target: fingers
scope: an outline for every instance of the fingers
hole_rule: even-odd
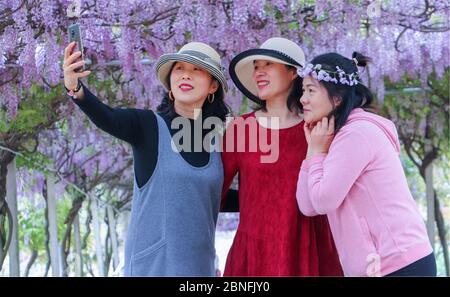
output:
[[[68,72],[73,71],[78,68],[83,66],[85,63],[85,61],[81,61],[74,63],[69,66],[68,65],[65,69],[65,72]]]
[[[305,135],[310,135],[311,131],[310,127],[308,126],[310,125],[305,123],[303,128],[304,128]]]
[[[88,70],[86,71],[85,71],[81,73],[78,74],[78,78],[83,78],[88,76],[88,75],[92,72]]]
[[[321,119],[323,120],[318,121],[312,130],[312,133],[318,135],[324,135],[333,134],[329,132],[331,128],[330,127],[331,121],[329,122],[327,117],[325,117]],[[333,121],[332,131],[334,132],[334,123]]]
[[[76,44],[76,42],[74,41],[70,43],[69,44],[65,49],[64,52],[64,60],[67,60],[69,57],[73,49]]]
[[[335,120],[334,116],[332,116],[329,122],[328,129],[328,131],[327,131],[329,135],[334,134],[335,126]]]
[[[322,128],[324,129],[328,129],[328,119],[329,118],[325,117],[323,118],[322,119]]]
[[[64,67],[68,67],[69,66],[79,58],[82,54],[80,51],[78,51],[72,54],[66,59],[64,63]]]
[[[314,128],[315,131],[318,132],[322,130],[322,121],[318,121]]]
[[[69,43],[65,48],[64,53],[64,60],[66,60],[68,58],[69,54],[72,44],[73,43]]]

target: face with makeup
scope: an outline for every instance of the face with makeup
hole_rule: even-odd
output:
[[[309,75],[303,79],[303,94],[300,101],[303,106],[304,115],[304,119],[307,124],[314,124],[330,114],[333,109],[333,105],[330,99],[327,91],[325,87],[316,79]]]
[[[293,81],[297,75],[295,69],[291,69],[284,64],[274,62],[267,60],[254,60],[253,80],[256,82],[258,89],[258,97],[264,100],[269,100],[276,98],[283,97],[287,99],[293,84]]]
[[[201,108],[208,95],[214,93],[218,90],[219,84],[209,72],[197,65],[179,61],[173,67],[170,76],[170,82],[171,90],[175,99],[175,104],[180,104],[186,106],[191,106],[194,108]]]

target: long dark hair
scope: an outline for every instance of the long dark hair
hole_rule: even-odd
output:
[[[290,94],[288,95],[287,102],[287,106],[289,110],[298,113],[302,113],[303,111],[303,107],[301,103],[300,102],[300,98],[301,98],[303,94],[302,87],[303,79],[299,76],[298,76],[294,79]],[[256,110],[261,110],[265,112],[267,112],[266,104],[265,100],[260,103],[256,103],[257,105],[255,109]],[[287,68],[296,72],[296,68],[290,65],[285,65]]]
[[[333,109],[329,116],[335,116],[335,134],[344,126],[352,110],[356,108],[362,108],[367,111],[375,112],[376,108],[373,104],[373,96],[370,90],[362,84],[361,80],[358,77],[358,84],[353,86],[346,85],[320,80],[319,83],[323,85],[327,91],[329,99],[333,106]],[[337,53],[328,53],[317,56],[310,62],[314,65],[319,64],[323,65],[321,69],[336,72],[336,66],[340,67],[346,74],[355,73],[359,72],[357,66],[366,67],[371,61],[371,59],[357,52],[353,52],[351,60]],[[341,101],[336,107],[333,98],[337,98]]]
[[[218,90],[214,94],[214,101],[211,103],[207,100],[204,101],[202,108],[202,114],[203,120],[211,116],[217,117],[224,121],[225,121],[227,115],[231,114],[231,109],[224,101],[224,94],[223,89],[219,81],[219,86]],[[169,96],[169,92],[166,92],[163,97],[162,101],[157,108],[157,112],[158,112],[171,118],[177,116],[174,106],[174,101],[171,100]],[[170,79],[169,81],[169,88],[170,86]],[[172,69],[169,74],[170,75]],[[214,77],[211,78],[215,79]]]

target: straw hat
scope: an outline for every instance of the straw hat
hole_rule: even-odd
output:
[[[201,67],[210,73],[213,77],[217,79],[221,86],[224,94],[227,92],[228,88],[224,73],[224,67],[222,66],[220,57],[216,50],[204,43],[198,42],[191,42],[183,46],[177,53],[163,54],[159,59],[156,65],[157,76],[167,91],[171,90],[169,84],[170,78],[170,73],[174,63],[178,61],[187,62]]]
[[[295,43],[287,39],[278,37],[267,39],[258,49],[250,49],[239,54],[231,61],[229,69],[231,78],[239,90],[247,97],[253,101],[259,103],[263,102],[257,95],[258,88],[256,83],[253,79],[252,76],[254,68],[253,62],[256,60],[267,60],[293,66],[297,68],[303,67],[305,64],[305,56],[303,50]]]

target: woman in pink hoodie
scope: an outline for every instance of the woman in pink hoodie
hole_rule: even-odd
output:
[[[400,146],[395,126],[392,122],[380,116],[366,111],[370,106],[373,97],[370,92],[360,81],[357,66],[366,66],[369,61],[367,57],[355,52],[352,60],[335,53],[330,53],[318,56],[309,64],[298,71],[303,78],[303,95],[300,101],[303,105],[306,137],[309,145],[306,158],[301,167],[297,190],[297,201],[301,212],[308,216],[327,215],[345,275],[350,276],[436,276],[436,263],[423,220],[409,190],[399,157]]]

